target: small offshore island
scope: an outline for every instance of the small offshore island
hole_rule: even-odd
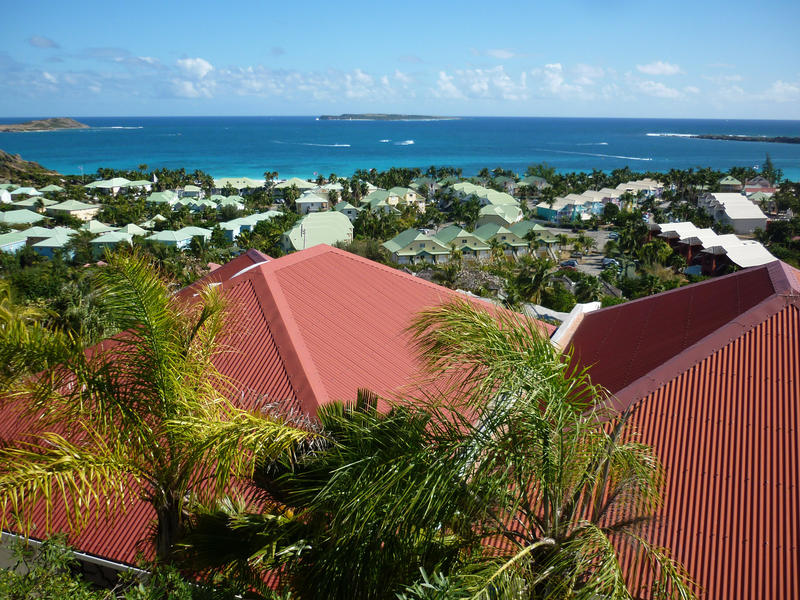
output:
[[[421,115],[389,114],[376,113],[348,114],[337,115],[322,115],[317,119],[322,120],[347,120],[392,121],[432,120],[457,120],[458,117],[435,116]]]
[[[22,123],[8,124],[0,124],[0,132],[28,132],[49,131],[67,129],[82,129],[89,128],[89,126],[70,118],[48,118],[46,119],[33,120]]]
[[[699,139],[714,140],[731,141],[754,142],[778,143],[793,144],[800,144],[800,137],[776,136],[778,137],[756,136],[734,135],[703,134],[693,135],[688,137]]]

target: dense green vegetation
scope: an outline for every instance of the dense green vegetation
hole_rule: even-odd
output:
[[[211,386],[216,337],[224,330],[225,311],[214,289],[205,290],[190,308],[175,298],[140,257],[111,257],[99,291],[118,330],[127,332],[104,350],[85,354],[85,344],[45,326],[39,315],[6,299],[0,308],[5,388],[22,392],[30,408],[49,422],[74,422],[86,435],[68,439],[50,431],[25,444],[10,443],[0,451],[0,499],[22,516],[38,498],[55,503],[47,489],[66,489],[68,499],[88,509],[96,502],[115,513],[120,495],[142,490],[156,512],[154,575],[125,597],[201,597],[202,587],[188,591],[181,577],[161,565],[177,566],[212,590],[234,590],[248,597],[275,597],[265,578],[272,573],[290,598],[426,598],[433,582],[447,598],[629,597],[616,544],[627,544],[651,567],[654,585],[665,598],[692,598],[693,583],[662,549],[649,545],[644,528],[660,506],[661,468],[651,448],[633,442],[624,417],[606,408],[604,391],[596,387],[548,342],[534,323],[508,314],[490,314],[461,301],[420,313],[411,331],[429,377],[416,393],[380,411],[375,396],[364,390],[352,405],[326,404],[313,423],[297,416],[242,412],[219,396],[229,385]],[[264,494],[225,497],[231,472],[248,479]],[[46,570],[64,574],[62,548],[44,560]],[[82,593],[93,592],[69,576],[63,583]],[[11,586],[29,585],[24,578],[7,574]],[[59,383],[66,376],[80,383],[65,390]],[[87,514],[73,514],[75,528],[84,525]],[[205,478],[217,485],[196,487]]]

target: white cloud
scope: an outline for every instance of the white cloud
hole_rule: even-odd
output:
[[[437,78],[436,87],[433,91],[433,96],[440,98],[463,99],[465,96],[456,86],[454,82],[454,77],[449,75],[444,71],[440,71]]]
[[[29,38],[28,41],[31,46],[39,48],[59,48],[60,46],[53,40],[49,38],[42,36],[38,36],[36,35]]]
[[[537,69],[532,72],[533,76],[538,76],[542,78],[541,89],[544,93],[560,97],[579,95],[583,93],[582,86],[567,83],[564,74],[564,69],[561,63],[546,64],[542,69]]]
[[[580,63],[575,66],[574,71],[577,77],[575,81],[576,84],[585,86],[592,85],[599,79],[602,79],[605,75],[605,70],[601,67],[597,67]]]
[[[179,68],[189,75],[198,79],[201,79],[207,76],[215,68],[207,61],[199,57],[197,58],[177,59],[177,64]]]
[[[656,61],[654,62],[642,65],[636,65],[637,70],[648,75],[654,76],[665,75],[674,75],[682,72],[678,65],[660,61]]]
[[[398,70],[395,70],[394,74],[394,78],[402,84],[407,85],[411,84],[413,80],[409,75],[405,73]]]
[[[516,55],[513,51],[506,49],[490,49],[486,51],[487,55],[494,58],[502,60],[507,60],[512,58]]]
[[[513,101],[523,100],[527,98],[527,74],[523,73],[517,78],[510,77],[502,65],[487,69],[478,68],[470,69],[458,69],[451,75],[441,70],[432,93],[435,97],[461,99],[467,98],[504,100]]]
[[[695,86],[687,86],[683,88],[683,91],[688,94],[698,94],[700,93],[700,89]]]
[[[46,71],[43,71],[42,74],[45,80],[50,83],[55,84],[57,83],[57,80],[53,75]]]
[[[674,99],[682,97],[681,91],[667,86],[662,83],[648,80],[634,82],[636,87],[641,93],[651,96],[662,98]]]
[[[760,98],[770,101],[782,103],[791,102],[796,102],[800,101],[800,82],[787,82],[780,80],[776,80],[769,88],[759,95]]]

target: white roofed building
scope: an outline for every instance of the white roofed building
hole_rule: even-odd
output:
[[[719,223],[731,225],[736,234],[751,234],[757,229],[766,230],[767,218],[760,208],[747,198],[739,193],[711,193],[699,198],[698,204],[703,208]]]

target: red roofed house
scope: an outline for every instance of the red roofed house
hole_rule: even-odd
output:
[[[180,292],[185,298],[195,294],[199,283],[221,284],[231,302],[230,331],[223,343],[230,349],[216,360],[218,368],[243,392],[238,404],[254,409],[261,403],[280,403],[286,408],[314,415],[320,405],[334,400],[353,401],[359,388],[368,388],[383,396],[390,396],[412,382],[419,369],[406,330],[416,312],[463,295],[362,257],[324,245],[320,245],[275,260],[252,250],[210,273],[206,278]],[[129,507],[127,514],[114,524],[93,523],[71,542],[77,550],[87,554],[86,560],[113,569],[136,563],[137,541],[147,537],[147,529],[154,516],[149,504],[138,502]],[[0,419],[0,443],[19,434],[13,421]],[[63,515],[54,515],[55,530],[65,530]],[[548,334],[554,329],[542,324]]]
[[[800,271],[778,261],[715,279],[583,315],[568,343],[583,366],[589,366],[592,379],[615,393],[618,409],[631,411],[631,422],[645,443],[654,446],[666,469],[665,503],[659,524],[653,526],[651,540],[668,548],[705,590],[706,598],[727,599],[778,598],[796,597],[800,591],[800,319]]]

